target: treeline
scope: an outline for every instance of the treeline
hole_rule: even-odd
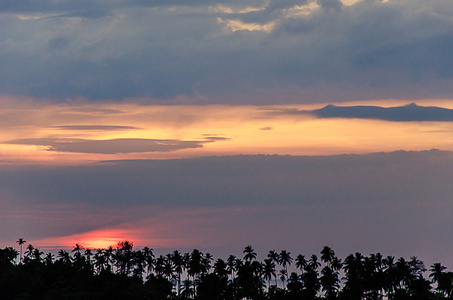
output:
[[[408,260],[391,256],[383,257],[380,253],[364,256],[359,253],[352,254],[341,260],[330,247],[324,247],[319,255],[305,256],[301,254],[293,256],[289,251],[269,251],[265,260],[257,261],[257,254],[250,245],[244,248],[242,258],[231,255],[226,259],[214,259],[212,255],[195,249],[191,252],[181,253],[177,250],[165,255],[156,256],[151,248],[133,249],[133,244],[127,241],[119,242],[117,246],[106,249],[86,249],[77,243],[72,251],[60,250],[56,256],[51,253],[46,254],[29,244],[22,252],[25,241],[19,238],[19,251],[11,247],[0,249],[0,299],[185,299],[228,300],[251,299],[255,300],[318,299],[424,299],[451,299],[453,274],[439,263],[435,263],[427,270],[422,261],[413,256]]]

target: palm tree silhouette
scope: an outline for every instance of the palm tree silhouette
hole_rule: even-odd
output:
[[[26,242],[23,238],[19,238],[18,241],[16,241],[20,247],[20,260],[19,264],[22,264],[22,245],[26,243]]]
[[[263,271],[263,275],[264,279],[268,281],[268,290],[269,292],[270,285],[270,281],[274,276],[276,279],[276,273],[275,268],[276,266],[274,262],[269,258],[268,258],[264,260]],[[277,280],[275,283],[277,287]]]
[[[336,294],[336,291],[339,286],[338,272],[334,271],[330,266],[326,265],[322,270],[321,272],[322,276],[320,278],[320,282],[322,286],[323,291],[327,292],[326,293],[326,299],[331,299],[335,298]]]
[[[293,260],[291,256],[290,255],[291,253],[285,250],[283,250],[280,252],[279,259],[280,264],[284,269],[285,267],[286,274],[288,274],[288,270],[287,268],[289,264],[290,266]]]
[[[35,248],[34,247],[32,244],[28,244],[27,249],[25,252],[25,257],[28,259],[32,259],[33,253]]]
[[[281,269],[279,273],[280,280],[282,281],[283,287],[283,289],[286,285],[285,282],[288,275],[287,270],[285,269]]]
[[[280,255],[274,250],[270,250],[267,256],[270,260],[276,264],[280,265]],[[275,281],[275,286],[278,286],[277,281],[277,276],[276,274],[274,275]]]
[[[252,247],[253,246],[247,245],[243,251],[244,255],[244,259],[246,262],[250,262],[255,259],[256,259],[257,255],[257,254]]]
[[[321,250],[321,260],[325,263],[329,265],[330,265],[331,262],[335,255],[334,251],[330,248],[330,247],[326,246]]]
[[[231,281],[234,277],[234,273],[236,269],[236,256],[232,255],[228,255],[230,256],[227,259],[227,270],[228,272],[231,276]]]
[[[154,259],[155,257],[152,249],[148,247],[144,247],[143,250],[144,259],[146,264],[147,271],[147,275],[151,274],[150,273],[154,268]]]
[[[432,278],[432,282],[438,282],[439,279],[447,268],[440,263],[434,263],[431,267],[429,277]]]
[[[295,263],[296,261],[296,268],[297,268],[302,272],[303,272],[308,263],[304,255],[300,254],[296,257]]]
[[[175,272],[177,273],[177,295],[180,296],[181,280],[181,275],[183,271],[185,265],[183,257],[179,251],[177,250],[176,250],[172,253],[171,258],[171,260],[175,268]]]

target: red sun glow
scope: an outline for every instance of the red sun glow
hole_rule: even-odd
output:
[[[101,249],[110,247],[111,246],[116,246],[118,242],[127,240],[132,242],[137,240],[137,236],[133,233],[127,230],[115,229],[101,229],[79,234],[62,237],[51,237],[36,241],[32,242],[37,245],[45,247],[49,245],[57,245],[63,248],[72,248],[76,243],[86,248]]]

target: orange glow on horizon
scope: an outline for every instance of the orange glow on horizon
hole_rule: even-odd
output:
[[[43,239],[30,242],[34,245],[40,247],[46,247],[49,245],[56,245],[59,247],[66,249],[72,249],[77,243],[85,248],[96,249],[105,249],[111,246],[115,247],[119,241],[129,241],[133,242],[139,240],[136,234],[132,232],[127,230],[115,229],[101,229],[84,233],[61,237],[50,237]]]
[[[54,165],[91,163],[104,160],[145,159],[170,159],[209,156],[247,154],[310,155],[326,155],[352,153],[389,152],[399,150],[428,150],[434,148],[453,151],[453,141],[451,137],[453,122],[395,122],[361,119],[320,119],[307,115],[278,113],[287,109],[310,110],[320,108],[327,104],[259,106],[195,105],[184,105],[166,106],[137,104],[132,102],[106,103],[95,103],[79,102],[60,104],[44,102],[37,103],[32,100],[14,102],[8,98],[0,98],[5,118],[0,125],[0,146],[1,164],[47,164]],[[385,107],[405,105],[414,101],[377,100],[373,101],[355,101],[335,105],[377,105]],[[449,99],[415,101],[419,105],[428,106],[437,105],[447,108],[453,108],[453,101]],[[127,139],[148,143],[144,145],[127,145]]]

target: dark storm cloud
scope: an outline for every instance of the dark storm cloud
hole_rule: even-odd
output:
[[[408,105],[396,107],[360,106],[349,106],[343,107],[341,106],[329,105],[323,108],[311,111],[289,110],[282,113],[295,114],[312,114],[320,118],[350,118],[373,119],[402,122],[419,121],[453,121],[453,110],[439,107],[427,107],[419,106],[414,103]]]
[[[62,139],[44,138],[39,138],[37,139],[19,139],[2,142],[4,144],[33,145],[48,147],[48,151],[83,153],[113,154],[120,153],[153,152],[166,152],[192,148],[199,148],[203,147],[203,143],[210,142],[218,140],[218,138],[206,138],[207,141],[188,141],[174,140],[152,139],[140,139],[128,138],[104,140],[91,140],[66,138]]]
[[[293,101],[334,101],[377,98],[418,98],[450,96],[453,91],[452,76],[453,60],[450,53],[453,46],[452,27],[453,3],[439,0],[425,1],[363,1],[351,6],[342,6],[338,0],[318,0],[320,7],[309,14],[294,14],[290,8],[312,2],[289,0],[264,2],[258,1],[3,1],[0,5],[0,26],[5,29],[0,33],[0,88],[3,93],[65,99],[69,97],[84,97],[90,99],[120,99],[136,97],[171,98],[181,95],[205,95],[215,102],[242,101],[252,95],[261,103]],[[275,26],[270,31],[250,30],[252,23]],[[243,30],[229,31],[230,20],[243,22]],[[219,9],[218,4],[233,10]],[[286,96],[275,100],[278,95]]]

